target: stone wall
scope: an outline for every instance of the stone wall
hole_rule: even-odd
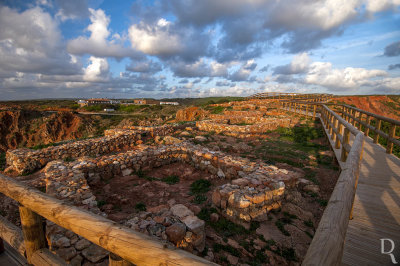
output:
[[[198,145],[184,142],[178,144],[153,147],[143,145],[139,145],[138,149],[119,154],[100,157],[95,159],[86,157],[70,163],[60,161],[50,163],[45,169],[48,180],[60,180],[66,180],[70,186],[83,179],[87,180],[88,184],[95,183],[102,179],[108,179],[118,175],[128,175],[140,170],[144,171],[156,167],[178,161],[189,163],[195,167],[206,171],[220,178],[233,181],[217,189],[213,196],[213,203],[226,215],[234,220],[239,219],[248,222],[272,209],[279,207],[286,187],[294,187],[299,177],[298,173],[282,169],[262,163],[252,162],[245,158],[231,156],[218,151],[213,151]],[[84,198],[85,202],[91,206],[92,198],[89,194],[82,197],[80,193],[70,192],[74,190],[68,187],[68,191],[63,192],[59,195],[73,196],[76,205]],[[48,190],[53,191],[52,186],[53,182],[48,182]]]
[[[75,158],[85,156],[97,156],[121,150],[122,149],[132,147],[142,142],[142,138],[149,136],[148,131],[134,131],[126,129],[114,129],[110,130],[106,130],[104,137],[79,141],[46,148],[39,150],[25,149],[27,148],[6,151],[7,170],[13,170],[20,174],[30,173],[35,170],[44,167],[49,162],[54,160],[70,158]]]
[[[164,136],[171,135],[176,129],[177,128],[173,125],[163,125],[161,126],[156,126],[152,127],[146,126],[128,126],[123,128],[126,129],[134,130],[139,131],[143,131],[150,132],[150,134],[152,137],[159,136]]]
[[[229,122],[232,123],[243,123],[241,122],[250,123],[256,123],[249,125],[234,125],[228,124],[228,120],[212,120],[200,121],[196,122],[196,126],[201,130],[204,131],[220,133],[233,136],[239,136],[243,134],[247,134],[249,135],[256,134],[261,134],[273,130],[277,129],[279,127],[286,127],[293,126],[296,121],[295,119],[287,118],[271,118],[251,117],[243,118],[237,117],[235,118],[231,118]]]

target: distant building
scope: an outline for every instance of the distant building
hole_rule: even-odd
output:
[[[159,105],[160,103],[161,102],[157,100],[147,99],[134,99],[134,103],[136,104],[143,105]]]
[[[79,100],[78,103],[81,107],[86,106],[96,105],[101,104],[119,104],[120,102],[116,100],[100,98],[94,98],[90,99],[84,100]]]
[[[160,105],[179,105],[179,103],[177,102],[160,102]]]

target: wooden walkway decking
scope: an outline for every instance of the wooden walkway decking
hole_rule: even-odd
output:
[[[381,254],[381,243],[380,239],[385,238],[392,239],[395,243],[395,248],[392,254],[395,256],[396,261],[400,264],[400,159],[391,154],[387,154],[383,147],[374,143],[370,137],[365,137],[363,156],[358,184],[354,202],[353,219],[349,221],[349,225],[347,230],[342,261],[342,265],[393,265],[389,256],[385,254]],[[333,149],[342,169],[345,164],[340,161],[340,149]],[[389,251],[391,249],[389,242],[386,242],[385,251]],[[332,148],[335,144],[330,140]],[[352,135],[351,142],[355,138]]]

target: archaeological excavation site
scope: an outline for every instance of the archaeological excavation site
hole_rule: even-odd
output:
[[[182,107],[170,121],[158,121],[146,126],[125,123],[105,129],[102,136],[65,142],[38,148],[7,149],[0,181],[0,238],[11,244],[18,256],[27,258],[29,263],[39,265],[203,265],[209,264],[230,265],[299,265],[305,260],[326,208],[339,178],[343,164],[353,156],[346,138],[350,130],[340,128],[340,124],[347,126],[347,121],[335,120],[336,113],[324,105],[330,99],[331,95],[308,95],[275,94],[261,95],[199,107]],[[345,147],[343,156],[339,161],[331,147],[332,140],[336,148]]]

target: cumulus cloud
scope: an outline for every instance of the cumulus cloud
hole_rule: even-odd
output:
[[[398,41],[393,43],[392,43],[385,47],[384,54],[384,55],[389,57],[398,56],[400,55],[400,41]]]
[[[226,77],[228,74],[228,69],[229,65],[223,64],[218,63],[214,61],[210,62],[205,61],[203,58],[193,63],[187,63],[180,61],[170,62],[170,67],[173,72],[175,76],[182,77],[190,78],[197,77]]]
[[[107,60],[103,58],[99,58],[92,56],[89,59],[90,63],[85,70],[83,78],[84,81],[96,82],[100,82],[105,81],[109,79],[109,66]]]
[[[400,69],[400,64],[393,64],[388,66],[388,70]]]
[[[338,91],[357,90],[362,86],[379,88],[383,81],[387,84],[392,84],[388,81],[391,79],[386,71],[375,69],[369,69],[348,67],[344,68],[334,68],[331,62],[314,62],[309,58],[307,54],[303,53],[295,56],[289,64],[275,68],[274,74],[278,74],[274,78],[275,81],[281,83],[296,83],[312,85],[316,85]]]
[[[200,55],[206,55],[210,39],[208,35],[204,33],[196,31],[194,28],[186,27],[181,27],[163,18],[159,18],[155,23],[149,24],[144,23],[143,21],[137,24],[133,24],[129,29],[129,37],[133,48],[149,55],[158,56],[163,59],[175,57],[185,61],[197,61]]]
[[[293,59],[290,64],[275,67],[274,70],[273,74],[281,74],[286,75],[299,74],[307,72],[309,65],[311,61],[307,53],[300,53],[302,54],[295,55]]]
[[[382,70],[369,70],[361,68],[355,68],[349,67],[342,69],[337,69],[333,68],[331,63],[327,62],[315,62],[310,65],[310,70],[306,75],[304,79],[305,83],[319,85],[335,89],[350,89],[355,90],[359,88],[360,86],[371,85],[371,80],[372,78],[388,76],[386,72]]]
[[[133,61],[128,65],[126,66],[126,70],[129,71],[133,72],[150,73],[154,73],[158,72],[162,70],[162,66],[160,63],[150,60],[146,60],[142,61]]]
[[[96,10],[89,8],[91,24],[86,28],[90,33],[90,37],[81,36],[68,42],[68,51],[73,54],[79,55],[90,54],[97,57],[113,57],[119,59],[126,57],[137,58],[143,58],[143,55],[132,49],[124,46],[122,42],[117,39],[113,39],[109,40],[110,32],[108,28],[110,21],[110,19],[101,8]]]
[[[88,4],[86,0],[70,0],[66,1],[60,0],[55,0],[56,5],[60,8],[56,16],[60,17],[62,21],[64,21],[70,19],[74,19],[87,17],[89,15]]]
[[[28,9],[20,13],[16,10],[0,6],[0,59],[1,57],[0,72],[4,76],[9,75],[13,76],[15,72],[69,75],[75,74],[81,72],[81,65],[68,54],[65,50],[62,41],[62,37],[57,24],[50,15],[38,7]]]
[[[254,60],[248,60],[248,61],[241,65],[241,67],[229,75],[228,79],[229,79],[232,81],[245,81],[249,79],[250,75],[255,68],[257,67],[257,62],[256,64]]]
[[[400,0],[370,0],[368,1],[367,2],[367,9],[368,11],[373,13],[382,11],[390,9],[394,9],[396,6],[400,5]]]

